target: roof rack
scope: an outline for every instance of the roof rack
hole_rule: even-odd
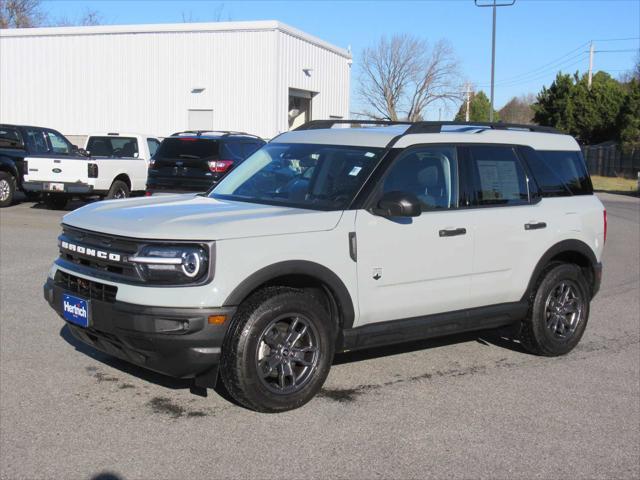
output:
[[[308,122],[295,129],[297,131],[302,130],[325,129],[331,128],[335,125],[345,124],[360,125],[377,125],[381,126],[404,125],[410,126],[402,135],[424,133],[441,133],[444,126],[455,126],[466,127],[457,131],[472,131],[492,129],[495,130],[524,130],[532,132],[563,134],[558,130],[552,127],[498,122],[469,122],[447,121],[422,121],[418,122],[400,121],[368,120],[316,120]]]
[[[178,136],[186,134],[200,136],[207,133],[217,133],[222,135],[220,136],[228,136],[232,135],[247,136],[256,138],[260,138],[259,136],[251,134],[245,132],[224,130],[189,130],[185,131],[177,132],[170,136]]]
[[[331,128],[335,125],[342,125],[346,124],[359,125],[373,125],[382,126],[405,125],[412,125],[412,122],[406,121],[369,120],[355,120],[333,119],[327,120],[311,120],[293,130],[298,131],[304,130],[325,129]]]
[[[403,134],[432,133],[442,133],[442,126],[457,126],[466,127],[464,131],[473,130],[484,130],[488,129],[499,130],[523,130],[533,132],[562,134],[563,133],[552,127],[525,124],[521,124],[498,122],[469,122],[447,121],[422,121],[413,123]]]

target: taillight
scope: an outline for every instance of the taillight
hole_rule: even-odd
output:
[[[150,197],[148,196],[152,196],[152,192],[147,190],[145,193],[145,196]]]
[[[606,210],[607,209],[603,210],[603,214],[604,232],[604,243],[606,243],[607,235],[607,214]]]
[[[233,164],[233,160],[211,160],[213,161],[208,161],[208,165],[211,172],[218,173],[222,173],[226,172],[231,168]]]
[[[88,163],[88,177],[91,178],[97,178],[98,176],[98,165],[93,163]]]

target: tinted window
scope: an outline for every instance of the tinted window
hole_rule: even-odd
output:
[[[415,148],[399,157],[388,172],[383,182],[383,193],[398,191],[412,193],[419,199],[423,210],[455,208],[457,206],[458,194],[457,156],[455,147],[438,147]]]
[[[59,134],[55,132],[51,131],[47,131],[53,154],[67,155],[71,154],[72,150],[71,146],[66,139]]]
[[[528,165],[539,187],[542,196],[584,195],[593,193],[592,185],[584,162],[581,153],[577,151],[536,151],[525,147],[523,151]]]
[[[21,134],[17,129],[10,127],[0,126],[0,148],[21,148],[24,146]]]
[[[160,142],[156,139],[148,138],[147,141],[149,152],[151,157],[153,157],[156,152],[157,151],[160,144]]]
[[[266,145],[252,155],[223,179],[212,192],[213,198],[224,198],[254,202],[324,210],[341,210],[347,208],[362,185],[377,163],[383,151],[383,148],[354,147],[323,145],[271,143]]]
[[[210,159],[218,156],[219,144],[217,140],[191,137],[172,137],[164,139],[155,155],[155,159]]]
[[[264,143],[244,143],[242,144],[243,154],[246,159],[248,157],[260,148],[263,144]]]
[[[241,160],[247,158],[243,154],[241,146],[239,142],[228,141],[223,144],[221,156],[222,154],[223,159],[234,160]]]
[[[29,129],[25,131],[27,136],[26,141],[32,154],[48,154],[50,149],[46,140],[44,131],[37,129]]]
[[[469,148],[472,171],[475,179],[474,198],[472,205],[507,205],[529,203],[529,194],[526,175],[512,147],[486,146],[473,146]]]
[[[90,138],[87,144],[87,149],[93,157],[115,157],[134,158],[138,156],[138,150],[137,139],[134,137],[98,136],[90,137]]]

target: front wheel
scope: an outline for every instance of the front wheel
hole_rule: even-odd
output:
[[[221,366],[221,377],[228,391],[234,399],[246,407],[263,412],[280,412],[300,407],[309,401],[321,388],[327,376],[333,359],[334,339],[332,323],[329,313],[315,296],[302,290],[280,287],[270,287],[257,292],[241,305],[232,323],[223,347]]]
[[[15,193],[16,186],[16,182],[14,177],[10,173],[4,172],[0,172],[0,208],[9,206],[12,204]]]
[[[570,352],[579,342],[585,330],[589,315],[590,299],[590,289],[582,271],[576,264],[558,264],[548,268],[539,283],[527,318],[523,321],[521,333],[521,343],[526,349],[535,354],[547,356],[558,356]]]

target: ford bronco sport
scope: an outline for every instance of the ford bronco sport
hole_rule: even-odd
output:
[[[214,387],[219,374],[228,391],[240,403],[257,411],[278,412],[302,406],[319,391],[329,372],[334,353],[468,331],[515,325],[523,347],[537,355],[564,355],[575,347],[586,329],[590,302],[600,287],[602,254],[606,236],[606,211],[595,195],[576,140],[549,128],[505,124],[458,124],[451,122],[389,123],[379,122],[348,128],[348,121],[315,121],[273,139],[226,176],[210,193],[109,201],[89,205],[65,215],[59,240],[60,255],[51,268],[43,294],[78,339],[109,354],[174,377],[193,378],[197,387]]]

